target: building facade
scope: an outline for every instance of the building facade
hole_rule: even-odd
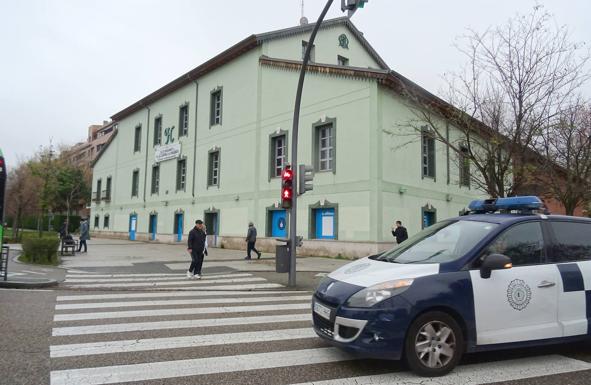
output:
[[[65,151],[63,156],[65,157],[68,163],[80,167],[90,167],[117,127],[115,122],[103,121],[103,125],[92,125],[88,127],[88,136],[86,141],[77,143]]]
[[[287,236],[286,212],[280,208],[280,169],[289,162],[294,98],[303,53],[313,26],[309,24],[283,30],[251,36],[111,117],[119,127],[93,165],[93,192],[109,198],[95,200],[92,205],[91,226],[97,234],[141,240],[181,243],[197,218],[206,222],[211,245],[243,249],[247,225],[252,220],[258,228],[262,250],[274,250],[275,238]],[[436,221],[457,215],[469,202],[482,194],[470,187],[470,164],[461,167],[454,154],[427,132],[418,132],[406,123],[414,118],[403,90],[411,88],[431,98],[436,98],[389,68],[347,17],[325,21],[317,36],[304,86],[299,133],[299,163],[314,165],[314,189],[298,198],[298,234],[305,238],[301,254],[359,256],[376,252],[392,246],[391,228],[395,220],[401,220],[411,235]],[[450,124],[449,136],[459,136],[459,132]]]

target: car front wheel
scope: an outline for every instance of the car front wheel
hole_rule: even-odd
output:
[[[412,323],[407,334],[405,345],[405,358],[407,363],[412,371],[422,376],[432,377],[445,375],[451,371],[461,359],[464,344],[463,337],[460,327],[453,317],[446,313],[438,311],[432,311],[421,315]]]

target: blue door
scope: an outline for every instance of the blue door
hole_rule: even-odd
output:
[[[287,227],[286,210],[274,210],[272,212],[271,233],[272,237],[283,238],[287,238]]]
[[[183,215],[182,213],[178,213],[176,214],[175,215],[175,239],[178,243],[182,240],[183,228]]]
[[[315,209],[315,223],[316,235],[315,233],[317,239],[335,239],[335,212],[334,208],[328,208],[326,209]]]
[[[137,214],[132,214],[130,215],[129,228],[129,239],[133,241],[137,240],[136,239],[137,223]]]
[[[436,223],[436,217],[435,212],[431,211],[424,211],[423,214],[423,228],[426,228]]]
[[[150,240],[154,240],[156,239],[157,227],[157,215],[153,214],[151,215],[150,216],[150,222],[149,226]]]

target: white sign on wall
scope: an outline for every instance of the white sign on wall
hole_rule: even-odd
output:
[[[180,143],[172,143],[172,144],[157,146],[155,149],[155,162],[159,162],[179,157],[181,151],[181,147]]]

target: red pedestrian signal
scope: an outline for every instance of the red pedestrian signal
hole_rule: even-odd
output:
[[[281,204],[282,208],[287,209],[292,208],[293,190],[293,171],[290,165],[285,165],[281,175],[282,180],[281,193]]]

